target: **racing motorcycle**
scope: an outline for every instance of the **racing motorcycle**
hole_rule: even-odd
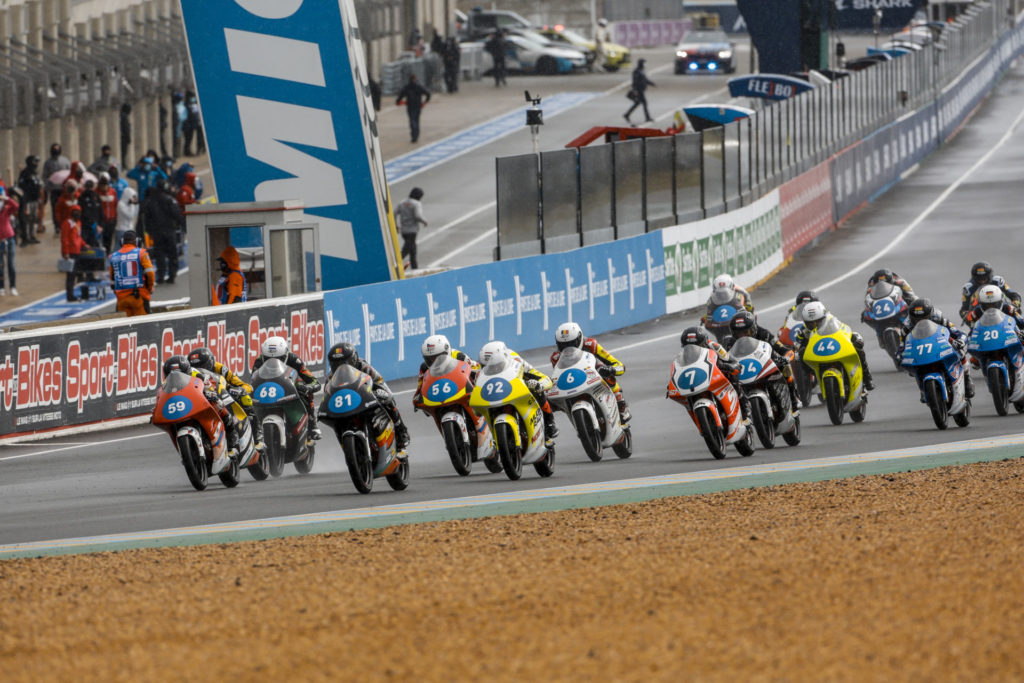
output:
[[[227,488],[233,488],[239,484],[239,471],[241,467],[259,469],[261,474],[265,465],[253,441],[251,429],[243,409],[232,398],[225,396],[222,400],[238,421],[238,454],[234,459],[228,456],[226,428],[215,405],[206,396],[207,391],[223,395],[224,378],[204,373],[197,377],[175,370],[168,374],[158,391],[151,423],[167,432],[179,453],[188,478],[195,489],[201,491],[206,489],[209,475],[216,474]]]
[[[315,456],[315,449],[310,439],[311,426],[306,406],[306,397],[302,394],[297,381],[297,372],[279,359],[271,357],[252,376],[254,410],[256,417],[262,424],[266,450],[265,454],[270,475],[277,477],[283,473],[284,465],[291,461],[299,473],[306,474],[311,471]]]
[[[415,408],[422,410],[431,416],[443,437],[448,454],[456,472],[462,477],[470,474],[473,462],[482,460],[491,473],[501,472],[503,468],[492,438],[490,429],[486,420],[476,414],[468,403],[473,389],[471,378],[472,364],[465,360],[458,360],[449,354],[436,358],[424,375],[421,387],[421,401],[414,404]]]
[[[813,392],[817,385],[817,379],[809,367],[798,358],[795,358],[791,365],[795,385],[798,397],[804,406],[810,407]],[[790,348],[796,350],[796,334],[805,327],[800,313],[804,304],[800,304],[787,314],[785,321],[778,331],[777,337],[780,342]]]
[[[703,326],[712,334],[719,343],[726,345],[731,336],[729,325],[734,316],[742,307],[736,293],[721,289],[713,291],[706,307],[706,313],[702,321]]]
[[[552,378],[554,385],[547,393],[552,409],[561,410],[569,416],[586,454],[594,462],[601,461],[603,448],[610,446],[619,458],[629,458],[632,453],[632,440],[630,428],[622,424],[615,396],[601,374],[612,370],[604,366],[597,370],[598,362],[593,354],[575,347],[571,347],[561,350]]]
[[[901,366],[914,376],[923,397],[923,401],[927,403],[937,428],[943,430],[947,428],[948,416],[952,415],[958,427],[966,427],[969,423],[971,403],[966,397],[965,380],[965,367],[959,355],[951,344],[949,330],[927,318],[917,323],[908,335],[902,355]]]
[[[900,352],[904,342],[904,325],[907,321],[908,304],[904,301],[902,289],[884,281],[879,281],[865,294],[865,310],[862,315],[862,320],[874,329],[880,345],[894,362],[896,369],[900,369],[902,360]]]
[[[698,429],[712,455],[717,459],[725,458],[727,444],[734,444],[741,456],[750,456],[754,453],[753,430],[743,423],[739,397],[730,381],[718,366],[718,353],[697,345],[686,345],[675,358],[671,365],[667,396],[685,407]]]
[[[767,342],[751,337],[743,337],[735,342],[730,351],[730,356],[740,364],[739,382],[744,385],[750,403],[751,418],[759,440],[765,449],[775,448],[775,436],[781,434],[788,445],[794,446],[799,444],[801,439],[800,418],[798,414],[794,414],[787,383],[776,363],[772,359],[772,348]]]
[[[999,309],[990,309],[985,311],[974,325],[967,348],[977,364],[982,369],[997,412],[1001,416],[1006,416],[1011,401],[1018,412],[1024,412],[1024,349],[1017,334],[1017,323]]]
[[[372,490],[374,479],[383,476],[393,490],[405,490],[408,485],[409,471],[408,458],[398,458],[394,425],[388,413],[380,402],[384,397],[379,397],[374,391],[372,377],[346,364],[337,368],[324,391],[324,397],[318,412],[318,419],[333,429],[340,443],[353,484],[360,493],[367,494]]]
[[[863,371],[856,349],[853,345],[850,327],[830,316],[811,336],[803,353],[803,360],[818,378],[819,389],[822,394],[831,421],[835,426],[842,423],[845,412],[849,412],[854,422],[861,422],[866,418],[867,394],[863,386]]]
[[[545,431],[541,406],[530,391],[520,372],[518,364],[513,358],[483,366],[478,375],[477,381],[470,398],[470,406],[485,417],[493,435],[506,476],[511,480],[517,480],[522,476],[522,464],[532,464],[540,476],[549,477],[554,473],[555,449],[545,447]]]

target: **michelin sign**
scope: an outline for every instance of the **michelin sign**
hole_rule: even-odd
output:
[[[319,223],[324,290],[392,279],[393,247],[387,223],[386,187],[375,113],[369,99],[368,78],[352,0],[181,0],[185,28],[219,200],[226,203],[287,199],[303,199],[309,221]]]

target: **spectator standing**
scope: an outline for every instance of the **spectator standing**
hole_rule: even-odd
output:
[[[86,246],[81,236],[81,207],[76,204],[69,209],[69,215],[61,225],[60,231],[61,241],[61,251],[63,259],[74,259],[75,266],[66,273],[66,300],[71,303],[80,300],[75,296],[74,289],[76,276],[79,271],[78,257]]]
[[[177,239],[178,231],[185,228],[185,222],[177,203],[169,192],[169,185],[167,179],[160,179],[144,198],[140,206],[140,214],[142,223],[153,244],[152,256],[156,261],[156,282],[174,284],[178,268]]]
[[[72,162],[70,172],[64,182],[64,186],[71,182],[77,183],[79,190],[83,188],[84,184],[84,178],[86,171],[85,163],[79,161]]]
[[[181,156],[182,150],[182,146],[183,128],[188,115],[188,111],[184,103],[184,95],[179,91],[172,92],[172,152],[173,156],[177,157]]]
[[[215,286],[213,304],[218,305],[247,302],[248,285],[240,264],[240,257],[235,247],[227,246],[218,257],[218,266],[221,272],[221,276]]]
[[[193,91],[187,91],[184,98],[184,101],[187,112],[186,119],[183,130],[184,136],[184,156],[193,156],[191,151],[193,136],[196,141],[196,150],[195,155],[202,155],[206,150],[205,141],[202,129],[201,115],[197,97]]]
[[[6,281],[10,283],[10,293],[17,297],[15,261],[16,255],[16,240],[11,218],[19,213],[20,206],[16,196],[20,191],[15,188],[9,197],[5,188],[0,185],[0,296],[6,296],[8,291]],[[5,280],[5,264],[7,280]]]
[[[492,73],[495,81],[495,88],[503,85],[507,85],[506,78],[506,57],[508,46],[508,42],[504,36],[504,32],[495,31],[485,44],[484,48],[491,55],[493,63]]]
[[[610,33],[608,27],[608,20],[602,17],[598,21],[598,25],[594,33],[595,39],[595,46],[597,55],[596,59],[599,67],[603,68],[607,61],[606,45],[610,40]]]
[[[163,170],[155,163],[154,157],[146,156],[141,159],[138,165],[127,173],[128,178],[136,181],[137,185],[137,190],[143,202],[146,199],[150,188],[154,187],[161,179],[166,180],[167,177]]]
[[[79,222],[80,224],[81,208],[78,204],[79,186],[74,180],[63,185],[63,190],[54,209],[54,215],[58,223],[61,228],[69,218],[73,207],[77,207],[79,211]],[[55,238],[61,237],[59,228],[55,233]],[[79,223],[79,232],[81,228]]]
[[[99,174],[99,180],[96,191],[101,203],[101,218],[99,222],[102,232],[102,243],[108,255],[112,253],[113,246],[122,242],[114,240],[118,219],[118,199],[116,190],[110,185],[110,175],[106,172]]]
[[[125,189],[129,187],[128,182],[122,178],[120,173],[117,167],[111,166],[108,170],[111,180],[111,186],[116,190],[119,202]]]
[[[90,246],[96,247],[100,246],[101,229],[100,224],[103,212],[101,199],[95,189],[95,182],[89,179],[84,182],[84,187],[78,198],[78,204],[81,208],[81,228],[84,241]]]
[[[117,298],[117,311],[123,312],[129,317],[150,313],[150,301],[155,284],[154,279],[154,268],[146,250],[138,245],[138,238],[134,231],[130,230],[124,233],[120,250],[110,256],[109,270],[111,285]]]
[[[646,98],[645,92],[648,86],[655,87],[655,84],[648,79],[644,70],[645,64],[645,59],[638,59],[637,66],[632,75],[632,87],[628,94],[633,101],[633,105],[625,112],[624,117],[632,126],[630,115],[638,106],[642,105],[645,117],[645,122],[649,122],[653,121],[648,110],[648,104]]]
[[[21,238],[21,246],[39,243],[36,234],[40,220],[40,202],[45,191],[45,185],[38,174],[39,156],[31,155],[24,160],[26,165],[19,175],[17,186],[22,195],[21,204],[18,220],[18,232]]]
[[[62,154],[62,146],[56,142],[51,145],[49,158],[44,162],[42,175],[50,205],[55,234],[58,234],[62,223],[58,218],[55,212],[56,205],[61,196],[63,186],[59,183],[54,183],[50,180],[54,173],[63,170],[68,170],[72,167],[70,160]],[[44,226],[40,222],[39,233],[45,232]]]
[[[411,142],[417,143],[420,131],[420,117],[423,106],[430,100],[431,96],[430,92],[417,82],[416,74],[410,74],[408,82],[400,91],[395,104],[400,105],[404,102],[406,106],[410,129]]]
[[[443,53],[445,48],[445,42],[436,29],[434,29],[433,35],[430,46],[431,51],[440,57]]]
[[[127,163],[128,159],[128,149],[131,142],[132,126],[131,120],[132,108],[130,104],[125,103],[120,107],[119,118],[120,144],[121,152],[121,159]]]
[[[449,37],[443,49],[442,55],[444,70],[444,77],[447,93],[453,93],[458,91],[458,80],[461,56],[461,50],[457,41],[454,37]]]
[[[187,206],[196,202],[196,193],[195,188],[196,174],[192,172],[188,172],[184,175],[184,179],[176,194],[176,199],[183,214],[185,213]]]
[[[135,230],[139,213],[139,205],[138,196],[135,190],[130,187],[126,187],[118,200],[117,209],[117,222],[116,229],[117,243],[122,243],[124,233]]]
[[[109,173],[110,166],[120,167],[117,159],[112,156],[112,150],[109,144],[104,144],[101,148],[100,156],[89,166],[89,170],[98,177],[102,173]]]
[[[368,83],[372,104],[375,111],[379,112],[381,107],[382,91],[380,84],[371,76]]]
[[[428,224],[424,217],[421,201],[424,195],[423,189],[414,186],[407,198],[397,205],[399,229],[403,239],[401,255],[408,258],[409,268],[418,269],[416,239],[421,225],[425,228]]]

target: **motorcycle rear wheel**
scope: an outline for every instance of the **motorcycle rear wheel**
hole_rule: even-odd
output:
[[[485,466],[490,473],[499,473],[503,471],[503,467],[499,456],[496,452],[495,455],[491,457],[483,460]]]
[[[270,474],[269,461],[266,446],[263,452],[259,453],[257,462],[251,465],[246,468],[255,481],[263,481],[269,478]]]
[[[883,331],[882,338],[882,343],[883,347],[893,362],[897,371],[901,369],[900,343],[899,334],[895,328],[888,328]]]
[[[695,410],[702,435],[707,445],[709,450],[715,459],[723,459],[725,456],[725,439],[707,407],[700,407]]]
[[[238,486],[239,482],[240,469],[237,460],[231,460],[231,466],[226,470],[218,474],[218,476],[224,486],[228,488],[233,488]]]
[[[630,428],[626,427],[623,431],[623,435],[620,441],[612,447],[615,454],[621,459],[628,459],[632,454],[632,437]]]
[[[461,431],[456,423],[452,421],[441,422],[441,427],[446,449],[455,471],[461,476],[469,476],[472,466],[472,456],[469,445],[465,443]]]
[[[343,437],[342,447],[351,479],[357,491],[366,495],[372,491],[374,476],[373,466],[369,455],[361,442],[353,434],[348,434]]]
[[[386,480],[392,489],[396,491],[400,491],[404,490],[408,487],[409,477],[409,468],[408,459],[402,461],[398,469],[392,474],[386,476]]]
[[[602,459],[602,450],[601,435],[594,427],[591,422],[587,413],[582,410],[578,410],[571,413],[574,426],[586,454],[591,461],[597,462]]]
[[[751,417],[760,442],[765,449],[772,449],[775,445],[775,431],[772,417],[768,412],[761,400],[751,400]]]
[[[830,420],[835,425],[841,425],[844,417],[844,399],[841,393],[839,381],[834,376],[826,376],[823,381],[823,387],[826,405]]]
[[[208,472],[203,454],[196,449],[193,440],[186,436],[179,436],[177,440],[179,452],[189,481],[197,491],[206,490],[208,483]]]
[[[948,425],[948,412],[942,389],[937,380],[930,379],[925,382],[924,392],[934,423],[939,430],[945,430]]]
[[[812,375],[810,371],[802,361],[798,360],[791,363],[798,397],[804,407],[810,407],[813,396],[812,389],[813,388]]]
[[[795,419],[795,424],[792,430],[782,435],[785,442],[790,446],[798,446],[801,440],[801,434],[800,417],[798,414]]]
[[[548,448],[545,457],[541,460],[533,464],[538,475],[545,478],[552,476],[554,474],[555,454],[555,450],[553,446]]]
[[[507,423],[501,423],[496,426],[496,442],[502,465],[507,477],[511,480],[519,480],[522,475],[522,450],[516,444],[512,429]]]
[[[1003,374],[998,367],[990,366],[987,370],[988,385],[991,393],[996,411],[999,416],[1006,416],[1008,413],[1008,389]]]

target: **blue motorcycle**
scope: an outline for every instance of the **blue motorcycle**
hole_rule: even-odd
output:
[[[731,336],[729,325],[734,316],[743,308],[739,299],[734,293],[724,290],[716,290],[712,294],[707,304],[706,313],[702,321],[703,325],[715,338],[720,343],[726,346]]]
[[[1024,349],[1017,334],[1018,330],[1015,320],[998,309],[986,310],[975,324],[971,334],[968,349],[983,372],[997,412],[1002,417],[1008,413],[1009,403],[1013,403],[1018,412],[1024,412]]]
[[[928,404],[936,427],[941,430],[946,429],[950,414],[959,427],[968,426],[971,406],[965,390],[965,368],[961,358],[951,344],[949,330],[926,318],[917,323],[907,337],[902,354],[901,366],[914,376],[922,393],[923,401]]]
[[[888,354],[898,369],[901,365],[900,349],[904,342],[903,331],[907,318],[908,305],[903,299],[903,290],[887,282],[877,282],[865,296],[865,310],[862,315],[862,320],[873,328],[880,345]]]

